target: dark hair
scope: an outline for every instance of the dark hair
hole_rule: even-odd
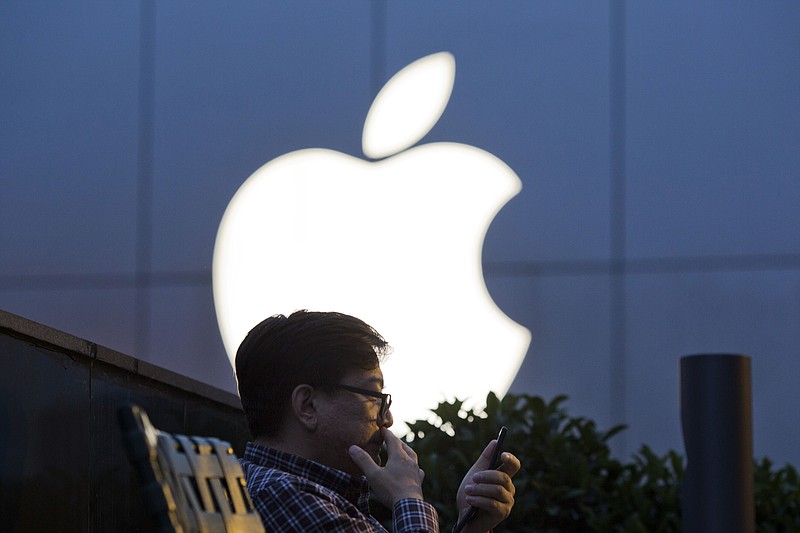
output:
[[[251,433],[255,437],[275,435],[280,429],[293,391],[299,384],[307,384],[319,389],[332,392],[347,372],[357,368],[368,370],[376,368],[390,350],[388,343],[375,329],[359,319],[342,313],[299,310],[288,316],[274,315],[261,322],[250,331],[238,349],[235,362],[238,390]]]

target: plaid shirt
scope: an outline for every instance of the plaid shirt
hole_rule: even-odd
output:
[[[368,512],[369,485],[365,477],[354,477],[343,472],[309,460],[250,442],[246,447],[244,455],[240,460],[251,498],[268,532],[343,532],[386,533],[385,528]],[[439,532],[437,513],[431,504],[415,499],[403,499],[396,503],[393,510],[393,529],[395,533],[435,533]]]

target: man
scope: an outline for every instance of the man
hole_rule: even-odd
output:
[[[236,370],[239,392],[254,442],[248,443],[241,462],[251,497],[268,531],[385,532],[384,528],[368,511],[370,489],[374,498],[392,510],[394,532],[438,532],[438,518],[433,506],[424,501],[421,487],[424,476],[413,450],[388,429],[392,425],[391,396],[382,392],[385,382],[379,365],[389,350],[388,344],[373,328],[357,318],[339,313],[298,311],[288,316],[276,315],[265,320],[250,331],[236,354]],[[501,454],[502,466],[497,470],[486,470],[496,441],[491,441],[464,479],[456,497],[460,517],[472,506],[480,510],[463,531],[473,533],[488,531],[508,516],[513,505],[514,487],[511,479],[521,466],[517,458],[508,452]],[[387,462],[382,467],[379,451],[386,444]]]

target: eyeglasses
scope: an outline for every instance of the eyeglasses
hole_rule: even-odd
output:
[[[381,421],[386,418],[392,402],[391,394],[381,393],[375,391],[339,384],[338,387],[347,391],[372,397],[381,399],[381,404],[379,413]]]

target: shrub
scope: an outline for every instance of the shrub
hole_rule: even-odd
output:
[[[759,531],[766,533],[800,531],[800,482],[796,469],[790,464],[774,471],[772,462],[767,457],[755,462],[754,469],[754,488],[756,504],[756,520]]]
[[[567,397],[559,396],[548,402],[537,396],[507,394],[501,401],[490,392],[484,411],[465,409],[462,401],[441,403],[434,411],[435,423],[421,420],[409,424],[410,431],[406,438],[418,453],[420,465],[426,472],[424,491],[427,499],[438,509],[442,531],[449,531],[456,520],[455,494],[464,474],[472,465],[488,441],[495,437],[500,426],[507,426],[506,448],[522,459],[522,468],[515,478],[516,502],[512,514],[499,529],[507,531],[568,532],[572,531],[633,532],[668,532],[681,530],[680,487],[685,465],[682,456],[673,450],[659,456],[645,445],[626,463],[612,456],[608,440],[625,429],[623,425],[600,431],[591,419],[569,416],[562,406]],[[796,470],[790,465],[775,471],[768,459],[754,463],[758,531],[800,531],[800,487]]]

